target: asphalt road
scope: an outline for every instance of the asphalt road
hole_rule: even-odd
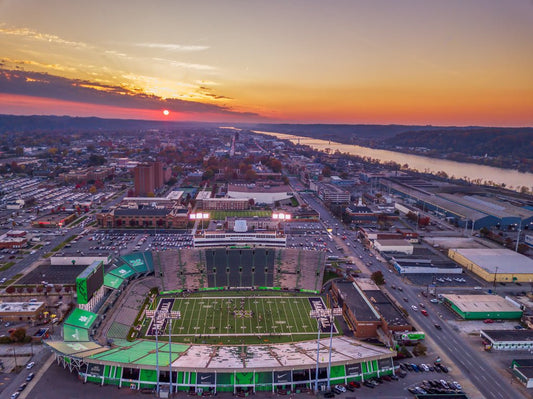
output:
[[[437,350],[446,354],[453,363],[465,377],[469,379],[472,383],[486,399],[523,399],[523,395],[509,383],[509,378],[503,375],[486,363],[480,354],[454,330],[446,323],[445,314],[440,308],[444,305],[430,303],[428,299],[422,296],[419,292],[424,288],[406,284],[398,274],[389,272],[388,265],[380,262],[368,251],[363,249],[362,245],[349,236],[347,241],[351,244],[346,254],[361,260],[371,271],[382,270],[388,286],[392,284],[402,287],[403,291],[389,290],[390,294],[402,305],[407,309],[411,318],[430,337]],[[310,206],[319,212],[322,220],[331,227],[339,223],[316,197],[310,194],[302,194]],[[419,312],[411,309],[411,305],[419,306],[420,301],[424,303],[429,313],[428,318]],[[472,289],[465,286],[464,288],[454,288],[453,291],[458,292]],[[442,325],[441,331],[435,328],[434,323]],[[408,298],[407,304],[402,298]],[[509,288],[517,291],[517,287]],[[365,275],[365,269],[361,270]],[[441,292],[446,289],[441,288]],[[439,317],[439,312],[443,317]]]

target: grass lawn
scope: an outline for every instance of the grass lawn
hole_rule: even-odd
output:
[[[308,315],[312,309],[309,298],[322,301],[321,297],[292,294],[269,292],[227,292],[208,293],[209,295],[198,294],[185,297],[175,297],[172,309],[181,313],[181,319],[172,321],[172,340],[178,342],[204,344],[258,344],[288,342],[294,342],[315,339],[317,332],[317,321]],[[143,323],[142,334],[145,335],[152,319],[146,318]],[[163,334],[163,336],[168,338],[168,323]],[[145,336],[153,340],[154,336]]]

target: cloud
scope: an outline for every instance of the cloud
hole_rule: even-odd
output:
[[[0,69],[0,93],[13,94],[61,100],[126,108],[147,109],[158,110],[163,108],[178,112],[213,113],[218,113],[240,117],[249,117],[262,118],[259,114],[247,112],[238,112],[226,106],[195,101],[189,101],[173,98],[164,99],[154,95],[148,95],[136,90],[120,86],[108,85],[92,81],[65,78],[44,73],[16,70]]]
[[[168,44],[164,43],[140,43],[135,46],[141,47],[157,49],[161,49],[171,51],[187,52],[198,51],[203,51],[209,49],[209,46],[195,45]]]
[[[214,71],[219,69],[213,66],[203,64],[189,63],[177,61],[166,59],[165,58],[153,57],[152,60],[169,64],[176,67],[189,69],[193,69],[203,71]]]
[[[25,65],[31,67],[35,69],[48,70],[50,69],[63,72],[75,72],[78,70],[75,68],[66,66],[58,64],[48,64],[30,60],[25,60],[6,58],[2,58],[0,65],[5,69],[14,69],[12,68],[20,69],[24,69]]]
[[[67,40],[55,35],[50,34],[42,33],[26,28],[11,28],[3,26],[0,27],[0,34],[23,37],[32,40],[46,42],[63,45],[71,46],[79,48],[87,48],[92,47],[85,43]]]

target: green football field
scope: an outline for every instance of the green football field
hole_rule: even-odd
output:
[[[255,344],[268,342],[272,343],[301,341],[316,338],[317,330],[317,320],[310,317],[311,306],[309,297],[316,301],[322,301],[320,297],[262,295],[258,293],[252,296],[224,296],[221,292],[219,296],[194,296],[174,298],[172,310],[180,312],[180,320],[172,320],[172,340],[176,342],[191,343],[224,344]],[[146,335],[151,319],[145,318],[143,331]],[[168,322],[162,334],[164,339],[168,339]],[[153,339],[153,335],[146,338]]]

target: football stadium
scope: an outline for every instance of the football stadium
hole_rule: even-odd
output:
[[[139,252],[121,256],[118,263],[104,272],[102,262],[95,262],[79,275],[77,281],[78,307],[65,319],[60,337],[54,336],[44,343],[54,352],[57,362],[70,371],[78,375],[81,381],[165,393],[185,392],[204,395],[228,392],[245,395],[258,391],[294,393],[323,389],[328,385],[363,380],[376,376],[393,373],[393,351],[386,347],[373,345],[342,334],[343,325],[342,316],[334,316],[328,295],[322,293],[325,264],[324,252],[293,249],[245,248],[185,249],[160,252]]]

